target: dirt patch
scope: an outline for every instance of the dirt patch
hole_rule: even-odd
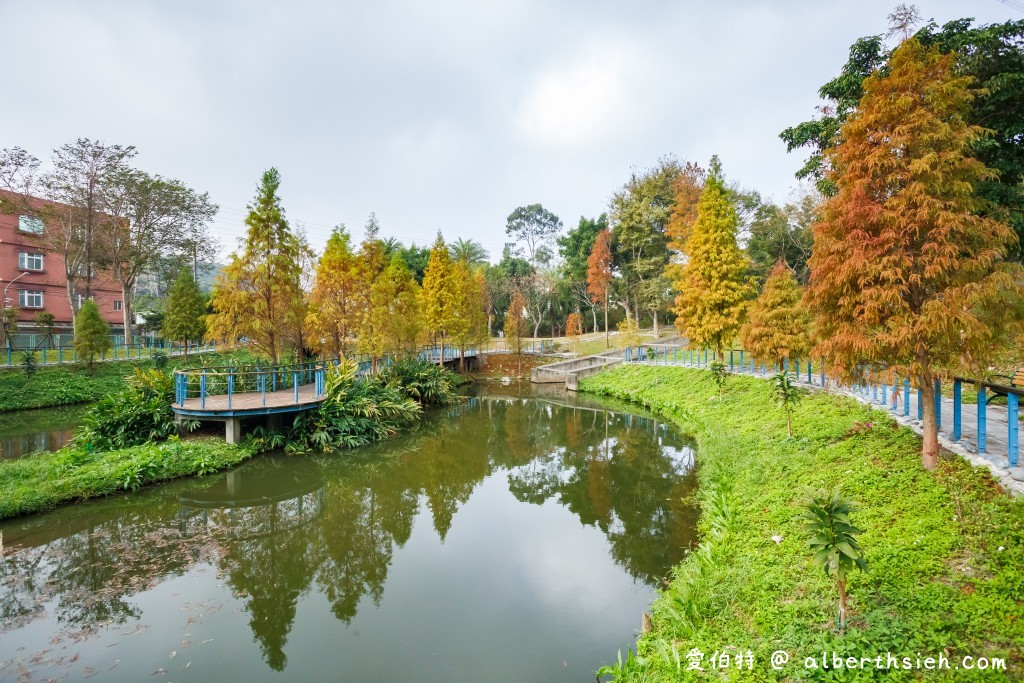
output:
[[[470,375],[475,378],[515,377],[520,375],[520,358],[515,354],[487,354],[482,357],[479,370]],[[528,376],[530,371],[534,367],[555,362],[565,358],[522,354],[521,359],[522,376]]]

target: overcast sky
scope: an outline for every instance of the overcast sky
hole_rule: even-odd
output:
[[[540,202],[572,227],[581,215],[597,216],[634,168],[643,170],[665,153],[702,163],[717,152],[729,179],[784,202],[804,154],[787,154],[778,132],[813,115],[819,86],[838,73],[855,38],[885,32],[895,0],[543,2],[535,0],[340,1],[336,0],[108,2],[0,0],[0,25],[4,26],[0,147],[21,146],[45,160],[53,148],[81,136],[138,147],[137,166],[207,191],[222,208],[212,230],[229,250],[244,231],[242,220],[262,170],[275,165],[282,173],[282,200],[292,224],[304,224],[319,249],[333,225],[343,221],[359,240],[369,212],[377,212],[383,235],[428,244],[440,228],[447,240],[462,237],[481,241],[496,260],[505,241],[505,218],[517,206]],[[997,0],[920,0],[921,14],[940,23],[965,16],[985,23],[1024,18],[1024,13]]]

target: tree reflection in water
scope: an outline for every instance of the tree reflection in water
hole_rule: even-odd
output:
[[[611,556],[635,579],[655,586],[692,543],[697,512],[688,502],[695,480],[690,445],[655,419],[607,409],[607,404],[558,393],[547,399],[486,391],[453,409],[427,417],[413,430],[387,442],[331,458],[264,457],[227,474],[37,516],[2,526],[8,549],[0,565],[0,614],[5,630],[14,630],[52,610],[62,625],[87,631],[141,617],[128,598],[205,563],[214,567],[244,604],[250,627],[268,666],[281,672],[287,665],[285,648],[301,596],[314,589],[326,597],[334,616],[347,624],[354,620],[364,596],[379,606],[394,553],[409,541],[417,514],[426,510],[442,543],[459,512],[486,477],[507,476],[508,489],[519,502],[538,505],[553,501],[572,512],[582,524],[598,528],[609,542]]]

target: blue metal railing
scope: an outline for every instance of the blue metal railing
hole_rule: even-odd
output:
[[[158,351],[175,356],[191,353],[202,353],[217,350],[216,343],[191,343],[187,345],[180,343],[161,342],[154,344],[147,341],[126,346],[115,344],[110,351],[103,351],[94,361],[137,360],[151,357],[154,352]],[[37,365],[55,365],[80,362],[74,346],[59,346],[35,349],[15,348],[6,347],[0,358],[0,367],[21,365],[23,355],[26,350],[35,354]]]
[[[1007,441],[1009,466],[1016,467],[1019,463],[1019,433],[1020,399],[1024,391],[1014,387],[966,378],[954,377],[952,389],[952,440],[957,443],[963,439],[963,382],[977,385],[977,409],[976,446],[979,453],[987,453],[990,389],[1007,397]],[[651,345],[624,348],[623,357],[626,362],[646,362],[656,364],[699,368],[708,366],[718,360],[717,352],[710,350]],[[899,412],[899,399],[902,392],[902,414],[909,418],[911,407],[911,380],[907,378],[871,380],[871,374],[865,371],[861,379],[854,385],[845,387],[894,413]],[[776,364],[774,372],[782,371],[813,386],[827,387],[843,387],[840,382],[827,380],[823,361],[784,359],[781,368]],[[766,364],[757,365],[743,350],[729,349],[728,354],[729,369],[755,374],[767,375],[769,368]],[[936,378],[934,386],[935,414],[938,429],[942,427],[942,382]],[[917,420],[923,419],[922,391],[917,388]],[[818,365],[819,375],[814,375],[814,365]]]

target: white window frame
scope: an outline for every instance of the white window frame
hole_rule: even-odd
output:
[[[26,233],[40,235],[44,233],[44,224],[42,220],[28,215],[19,215],[19,230]]]
[[[21,270],[34,271],[39,272],[44,270],[44,254],[37,252],[19,252],[19,259],[18,268]],[[38,268],[30,264],[37,261],[38,263]]]
[[[44,307],[43,290],[34,290],[18,289],[18,300],[19,308],[28,309],[40,309]],[[38,301],[38,303],[30,303],[29,296],[31,296],[33,301]]]
[[[119,312],[123,310],[123,300],[114,300],[113,304],[114,308],[114,310]]]

